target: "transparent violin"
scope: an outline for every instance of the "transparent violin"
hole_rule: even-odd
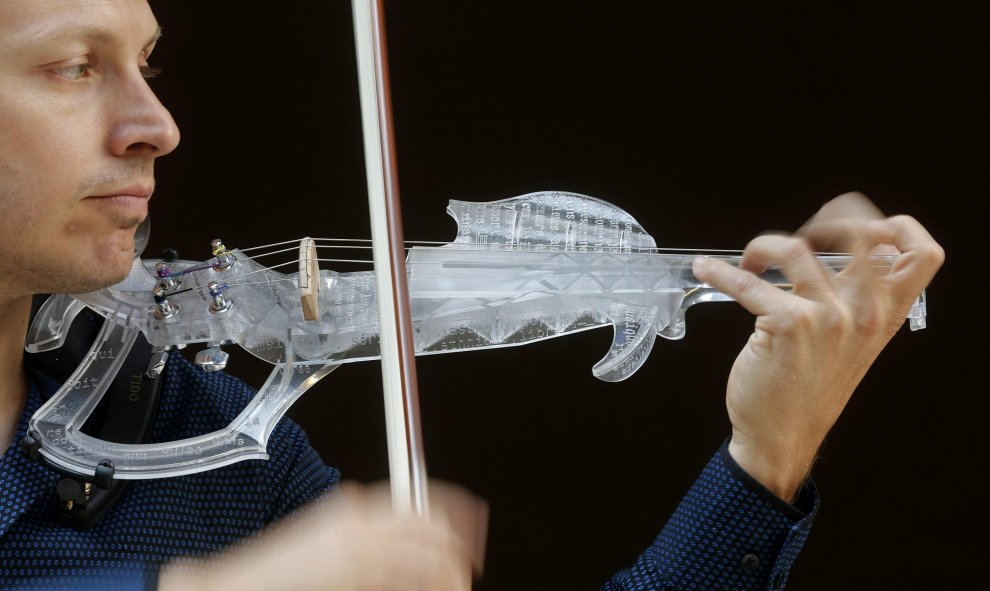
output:
[[[319,269],[330,240],[305,238],[269,248],[298,250],[298,269],[288,274],[260,263],[262,249],[227,249],[220,240],[213,240],[213,256],[205,261],[153,261],[135,257],[129,276],[118,284],[90,293],[52,296],[39,311],[28,333],[27,351],[46,351],[60,347],[76,314],[88,307],[106,318],[93,347],[72,376],[31,419],[29,429],[46,461],[66,472],[91,477],[101,463],[111,465],[118,479],[144,479],[196,473],[251,458],[267,459],[266,443],[276,423],[303,393],[341,364],[379,358],[379,334],[374,271],[338,272]],[[645,363],[657,336],[677,340],[685,335],[685,310],[697,303],[732,299],[694,278],[690,262],[701,253],[738,264],[739,254],[662,250],[627,212],[601,199],[573,193],[548,190],[488,203],[451,201],[447,210],[458,225],[456,240],[443,246],[410,248],[406,263],[416,355],[437,354],[519,345],[609,325],[614,328],[610,350],[591,370],[597,378],[611,382],[625,380]],[[193,344],[204,344],[195,361],[205,371],[223,370],[228,356],[222,347],[235,344],[274,366],[269,378],[239,416],[224,429],[183,440],[153,444],[118,444],[99,440],[80,431],[115,376],[140,333],[155,351],[147,372],[161,373],[170,351]],[[911,330],[925,328],[926,312],[923,292],[907,316]],[[850,255],[819,254],[821,264],[838,272],[852,261]],[[772,268],[761,277],[787,290],[789,280]],[[874,263],[880,272],[890,267],[896,256],[877,256]]]

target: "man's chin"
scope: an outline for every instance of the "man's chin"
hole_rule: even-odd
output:
[[[112,285],[121,282],[129,275],[135,256],[134,248],[135,244],[133,229],[117,231],[96,247],[96,252],[94,257],[95,265],[92,275],[92,281],[86,281],[87,292]]]
[[[31,261],[17,273],[30,293],[55,293],[80,294],[95,291],[119,283],[128,277],[135,261],[133,230],[128,231],[120,230],[109,234],[105,234],[95,241],[76,242],[72,245],[66,244],[58,252],[50,251],[35,257],[25,256],[24,261]]]
[[[68,289],[62,289],[57,291],[72,294],[81,294],[96,291],[119,283],[126,279],[131,269],[130,263],[126,269],[120,266],[108,267],[104,267],[94,274],[83,279],[78,279],[73,282],[71,286],[67,285]]]
[[[116,273],[111,274],[106,277],[106,286],[113,285],[122,282],[128,277],[133,265],[133,255],[127,262],[126,267],[125,265],[121,265],[115,268]]]

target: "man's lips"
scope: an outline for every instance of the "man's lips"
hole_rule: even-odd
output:
[[[110,192],[106,194],[88,196],[83,200],[113,211],[117,215],[123,214],[129,217],[133,215],[142,218],[147,215],[147,203],[154,189],[145,186],[134,185]]]
[[[141,185],[132,185],[132,186],[112,191],[102,195],[95,195],[87,196],[86,199],[102,199],[125,198],[135,198],[147,201],[153,193],[153,188]]]

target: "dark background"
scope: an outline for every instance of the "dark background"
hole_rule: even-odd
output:
[[[661,246],[738,249],[760,231],[795,229],[827,199],[848,190],[864,191],[887,213],[908,213],[920,219],[947,250],[947,262],[929,289],[929,329],[913,333],[905,327],[878,360],[828,439],[814,473],[824,500],[812,534],[792,573],[790,588],[803,590],[977,588],[988,557],[983,427],[986,413],[984,269],[979,249],[986,217],[988,21],[978,2],[761,2],[386,1],[405,238],[450,241],[456,228],[444,211],[448,198],[489,201],[549,188],[600,196],[632,213]],[[596,589],[650,543],[698,472],[728,433],[723,391],[730,364],[752,330],[752,318],[735,303],[695,306],[684,341],[659,341],[646,367],[626,381],[610,385],[592,378],[591,367],[606,351],[612,337],[607,328],[522,347],[418,358],[425,446],[430,476],[461,483],[492,503],[487,570],[477,589]],[[165,70],[153,84],[185,133],[181,148],[160,162],[148,257],[171,245],[185,258],[206,259],[212,237],[238,248],[304,237],[369,237],[350,3],[345,0],[269,3],[152,1],[165,33],[152,62]],[[328,463],[342,468],[345,477],[368,482],[388,477],[379,364],[359,363],[340,368],[302,398],[290,411]],[[240,355],[229,370],[259,387],[270,369]]]

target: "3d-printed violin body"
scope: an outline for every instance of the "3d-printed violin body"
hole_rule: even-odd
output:
[[[319,242],[305,239],[300,243],[299,272],[283,274],[240,251],[218,247],[210,261],[148,262],[136,257],[130,275],[119,284],[88,294],[54,296],[39,313],[29,333],[28,350],[44,350],[59,347],[75,314],[86,306],[108,318],[89,356],[59,392],[34,415],[30,427],[47,461],[68,472],[90,476],[101,462],[112,464],[116,478],[137,479],[177,475],[207,470],[247,458],[266,458],[265,447],[272,429],[291,404],[318,380],[343,363],[377,358],[379,337],[374,272],[338,273],[317,268]],[[594,375],[609,382],[627,378],[645,362],[657,335],[673,340],[685,335],[684,313],[693,303],[731,299],[694,278],[690,263],[697,253],[663,251],[629,214],[603,200],[567,192],[540,192],[489,203],[451,202],[448,211],[458,223],[457,240],[444,246],[410,248],[406,263],[416,354],[436,354],[521,344],[607,325],[614,326],[611,350],[593,369]],[[110,444],[85,435],[79,429],[98,402],[139,332],[157,351],[149,371],[159,371],[170,349],[196,343],[207,344],[196,360],[206,370],[222,369],[227,361],[221,346],[234,343],[275,366],[266,384],[233,423],[220,431],[181,441],[142,445]],[[923,293],[909,315],[912,329],[924,328],[925,312]],[[841,270],[851,259],[842,255],[818,257],[823,264]],[[771,270],[763,278],[786,289],[787,279]],[[721,256],[736,263],[738,256]]]

